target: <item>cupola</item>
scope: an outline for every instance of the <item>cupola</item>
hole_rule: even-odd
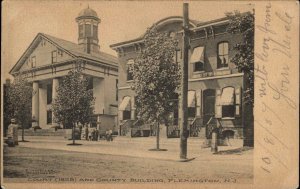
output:
[[[88,7],[89,8],[84,9],[81,11],[76,19],[76,21],[78,24],[78,44],[83,47],[83,48],[85,52],[90,54],[92,52],[99,52],[100,48],[99,44],[98,31],[98,26],[100,22],[101,21],[96,12],[92,9]]]

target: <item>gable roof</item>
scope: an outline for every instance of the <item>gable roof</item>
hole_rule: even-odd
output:
[[[11,74],[18,71],[21,67],[25,61],[25,60],[32,52],[42,39],[45,39],[64,51],[68,54],[74,58],[82,58],[86,59],[91,60],[100,64],[106,64],[114,66],[118,66],[118,61],[117,57],[114,56],[107,53],[102,52],[98,52],[98,53],[93,52],[90,54],[86,53],[83,48],[79,45],[75,43],[62,39],[46,34],[40,33],[39,33],[37,35],[29,46],[14,66],[10,71],[9,73]]]

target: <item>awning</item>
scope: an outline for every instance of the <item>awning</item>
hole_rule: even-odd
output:
[[[125,97],[124,97],[119,107],[119,111],[123,111],[127,110],[130,111],[130,98],[131,97],[127,96]]]
[[[195,107],[195,91],[188,91],[188,107]]]
[[[191,58],[190,62],[193,63],[200,62],[204,63],[204,47],[198,47],[194,48]]]
[[[133,59],[129,59],[127,62],[127,64],[134,64],[134,60]]]
[[[222,90],[221,99],[221,105],[234,105],[234,88],[232,87],[227,87]]]

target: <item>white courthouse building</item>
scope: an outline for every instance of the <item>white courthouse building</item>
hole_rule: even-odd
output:
[[[32,116],[40,128],[45,129],[53,128],[59,126],[54,120],[53,113],[51,109],[51,104],[56,96],[56,89],[59,85],[61,78],[67,75],[70,70],[76,67],[82,68],[83,75],[89,79],[89,87],[92,88],[95,99],[94,114],[95,120],[92,125],[96,125],[96,120],[100,121],[102,126],[111,127],[115,126],[115,117],[117,114],[117,106],[118,98],[117,94],[118,76],[118,59],[111,55],[100,51],[98,32],[98,27],[100,24],[100,19],[95,11],[90,8],[86,8],[80,12],[76,19],[78,26],[78,43],[74,43],[69,41],[41,33],[37,34],[29,46],[11,70],[10,74],[14,76],[22,73],[32,84],[35,94],[32,99]],[[66,126],[59,125],[65,128]]]

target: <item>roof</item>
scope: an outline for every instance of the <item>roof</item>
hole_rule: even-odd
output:
[[[75,43],[62,39],[46,34],[40,33],[38,33],[34,40],[32,42],[15,65],[11,70],[10,73],[17,72],[19,68],[23,65],[24,61],[23,61],[28,55],[28,53],[32,53],[30,51],[33,46],[38,43],[41,38],[43,38],[47,40],[52,42],[52,43],[66,52],[75,58],[82,58],[94,61],[95,62],[101,64],[108,64],[114,66],[118,66],[118,58],[114,56],[107,53],[101,52],[92,52],[91,54],[85,53],[83,47]]]
[[[228,17],[224,17],[220,18],[203,22],[191,19],[189,20],[192,27],[191,30],[195,30],[212,25],[218,24],[222,24],[228,22]],[[110,45],[110,47],[114,49],[115,48],[132,43],[143,42],[144,34],[143,35],[137,38],[131,40],[125,41]],[[179,19],[184,19],[180,16],[171,16],[173,17],[168,17],[160,20],[151,26],[150,29],[154,26],[157,25],[164,23],[170,20]],[[247,12],[245,13],[241,13],[244,14],[249,13]]]
[[[76,19],[76,20],[80,19],[89,18],[93,18],[97,20],[99,20],[99,18],[96,12],[97,11],[95,11],[92,9],[88,7],[89,8],[84,9],[79,13],[77,18]]]
[[[183,21],[183,17],[181,16],[171,16],[162,19],[154,23],[149,29],[155,28],[153,27],[155,26],[161,26],[167,23],[182,21]],[[142,41],[144,39],[145,33],[140,36],[140,37],[130,40],[114,44],[110,45],[111,49],[112,48],[124,45],[124,44],[128,44],[134,42]],[[191,26],[194,27],[195,27],[202,22],[199,21],[190,19],[189,21]]]

